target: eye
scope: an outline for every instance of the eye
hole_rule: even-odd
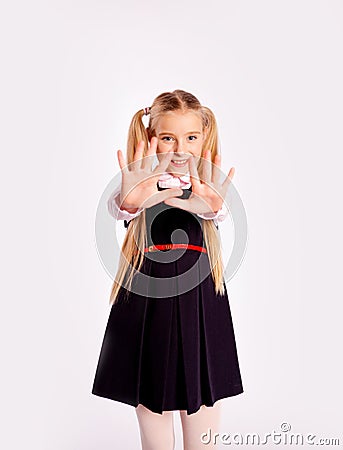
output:
[[[191,135],[193,136],[189,136],[189,138],[193,138],[191,137],[195,138],[196,141],[197,137],[198,136]]]
[[[166,136],[162,138],[162,142],[164,139],[173,139],[169,136]],[[168,142],[170,142],[169,140]]]

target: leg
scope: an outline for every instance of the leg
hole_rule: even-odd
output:
[[[183,440],[184,450],[199,450],[200,448],[209,449],[219,448],[214,443],[213,434],[219,431],[221,411],[221,401],[217,400],[212,407],[207,407],[203,404],[196,413],[189,415],[184,410],[180,411],[180,416],[182,424],[183,434]],[[201,439],[201,434],[206,433],[207,437],[202,444]],[[210,427],[210,439],[208,433]]]
[[[173,411],[163,411],[162,415],[152,412],[141,404],[140,404],[135,408],[136,410],[137,418],[139,422],[142,450],[173,450],[175,445]]]

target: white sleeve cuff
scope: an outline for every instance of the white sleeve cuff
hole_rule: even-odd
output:
[[[226,218],[229,213],[229,211],[226,206],[225,201],[219,211],[217,211],[217,213],[212,212],[201,214],[196,214],[200,217],[206,220],[215,220],[215,222],[222,222]]]

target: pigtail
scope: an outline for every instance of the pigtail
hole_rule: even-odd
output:
[[[202,220],[202,225],[204,240],[208,253],[212,276],[215,286],[216,294],[225,295],[224,284],[224,280],[223,276],[224,272],[221,247],[220,235],[219,231],[212,220]],[[203,151],[207,149],[211,149],[211,160],[213,164],[215,157],[218,152],[218,131],[216,119],[214,114],[208,107],[202,106],[201,109],[204,127],[207,129],[207,135],[203,147]],[[198,171],[199,175],[203,173],[203,160],[201,160],[199,164]]]
[[[127,142],[127,157],[128,163],[132,162],[134,157],[134,153],[137,146],[139,142],[143,140],[145,144],[144,153],[144,157],[148,147],[149,139],[148,132],[143,123],[144,109],[140,109],[142,110],[137,111],[133,117],[130,124],[128,133]]]
[[[146,213],[144,209],[139,215],[130,221],[126,233],[122,246],[118,268],[112,287],[110,295],[109,304],[112,305],[117,301],[119,291],[121,287],[126,290],[125,295],[127,299],[133,280],[135,270],[140,271],[144,258],[144,249],[147,245],[146,226]],[[148,133],[144,126],[143,121],[144,111],[143,109],[136,112],[131,121],[129,128],[127,140],[127,161],[129,165],[133,161],[135,149],[140,141],[144,139],[145,145],[144,157],[148,147]]]

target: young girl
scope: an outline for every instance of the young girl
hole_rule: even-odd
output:
[[[218,137],[216,120],[211,110],[201,104],[195,96],[180,89],[158,95],[151,107],[139,110],[133,117],[129,130],[127,149],[127,166],[121,150],[117,154],[122,176],[121,186],[113,192],[108,201],[109,213],[118,220],[123,220],[127,231],[123,242],[119,265],[110,296],[111,309],[104,337],[92,390],[93,394],[134,406],[139,424],[143,450],[167,450],[174,448],[173,410],[181,411],[184,450],[202,449],[201,434],[211,429],[218,432],[221,399],[243,393],[234,332],[226,286],[223,277],[223,267],[218,223],[229,215],[223,200],[234,173],[233,167],[223,182],[219,181],[221,160],[218,151]],[[143,115],[149,115],[149,123],[146,129],[143,123]],[[153,170],[152,162],[157,155],[158,164]]]

